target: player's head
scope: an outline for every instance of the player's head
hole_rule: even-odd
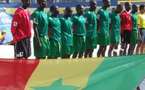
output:
[[[139,6],[140,13],[145,13],[145,4],[144,6],[143,4]]]
[[[132,10],[131,9],[131,4],[129,2],[125,2],[124,7],[125,5],[125,10],[128,11]]]
[[[64,11],[64,15],[67,16],[71,16],[72,14],[72,9],[70,7],[66,7]]]
[[[77,4],[76,9],[77,14],[82,15],[84,10],[84,7],[82,5],[78,5]]]
[[[21,0],[23,5],[22,7],[25,9],[30,6],[30,0]]]
[[[89,2],[90,8],[93,12],[94,11],[96,10],[96,6],[97,6],[96,0],[94,0],[96,1],[92,0]]]
[[[110,7],[110,0],[103,0],[103,6],[106,8]]]
[[[45,0],[37,0],[37,4],[38,3],[40,8],[45,8],[47,5],[47,1]]]
[[[116,8],[112,8],[112,10],[110,11],[115,12]]]
[[[135,13],[139,10],[138,9],[137,5],[133,4],[132,7],[132,12]]]
[[[51,11],[52,15],[58,15],[59,14],[58,7],[59,6],[53,5],[50,7],[50,13]]]
[[[123,9],[122,5],[120,4],[119,3],[116,7],[116,11],[117,13],[121,13]]]

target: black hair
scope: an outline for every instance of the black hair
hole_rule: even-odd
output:
[[[124,5],[127,6],[125,5],[130,6],[130,3],[129,2],[125,2]]]
[[[82,9],[83,7],[83,6],[79,4],[75,6],[77,7],[76,8]]]
[[[96,5],[96,1],[94,0],[90,0],[89,4],[92,5]]]
[[[50,11],[53,11],[57,9],[57,6],[56,5],[52,5],[51,7],[50,5]]]
[[[132,7],[133,8],[134,8],[138,9],[137,5],[133,4]]]
[[[69,7],[67,7],[64,9],[70,13],[72,13],[72,9]]]
[[[139,10],[141,10],[145,8],[145,4],[144,6],[143,4],[139,6]]]
[[[116,6],[122,8],[124,7],[120,4],[119,4]]]

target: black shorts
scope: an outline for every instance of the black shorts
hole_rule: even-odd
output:
[[[26,38],[18,42],[14,45],[15,57],[16,58],[28,58],[31,54],[31,49],[30,38]]]
[[[131,35],[131,31],[127,30],[124,30],[123,34],[121,36],[121,42],[124,43],[129,44],[130,43]]]

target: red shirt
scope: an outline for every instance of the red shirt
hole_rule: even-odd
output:
[[[13,37],[13,42],[15,43],[25,38],[30,38],[31,36],[31,27],[30,16],[27,10],[26,10],[22,8],[18,8],[15,12],[15,13],[13,17],[11,28],[11,30]]]
[[[130,12],[124,11],[120,14],[121,22],[121,32],[123,32],[125,30],[132,31],[132,21]]]

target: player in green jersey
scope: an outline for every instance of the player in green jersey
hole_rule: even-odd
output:
[[[138,8],[135,4],[133,5],[132,6],[132,28],[131,37],[130,41],[131,39],[130,43],[129,52],[128,51],[129,55],[133,55],[135,49],[136,43],[137,45],[138,35],[138,16],[137,11],[138,13]]]
[[[121,40],[121,32],[120,34],[121,29],[120,24],[121,26],[120,16],[119,15],[123,9],[122,5],[119,4],[119,6],[118,4],[114,12],[112,12],[110,16],[111,20],[110,29],[110,46],[108,54],[108,56],[112,56],[112,54],[113,52],[112,53],[113,49],[118,49],[118,45],[120,44]],[[116,54],[114,51],[115,55],[116,55]]]
[[[97,16],[95,10],[96,12],[96,2],[94,1],[90,1],[90,6],[89,11],[86,12],[84,16],[86,17],[86,46],[85,57],[89,57],[87,56],[92,57],[93,52],[97,45]]]
[[[49,39],[50,43],[50,57],[48,57],[54,59],[60,57],[61,55],[61,24],[60,19],[58,15],[59,15],[58,7],[54,5],[53,4],[50,8],[51,16],[49,19],[49,32],[50,30],[49,34],[50,40]]]
[[[46,0],[37,0],[37,2],[39,5],[39,6],[33,13],[31,17],[33,21],[34,35],[34,40],[33,38],[34,44],[34,56],[39,59],[44,58],[49,55],[49,47],[48,32],[48,20],[49,16],[48,15],[44,10],[44,9],[46,6]]]
[[[61,52],[62,56],[61,54],[62,58],[69,58],[72,53],[73,43],[73,39],[72,24],[73,24],[71,20],[72,16],[72,11],[70,7],[66,7],[65,9],[63,18],[60,19],[61,23],[61,28],[62,32],[61,36],[62,42],[62,47],[61,51],[62,50]]]
[[[98,57],[103,56],[104,58],[107,46],[108,44],[109,46],[109,33],[110,19],[110,14],[108,9],[110,5],[110,1],[108,0],[103,0],[103,6],[98,12],[98,25],[97,23],[98,27],[97,26],[98,30],[97,42],[100,46],[97,54]]]
[[[72,18],[73,24],[73,45],[74,43],[73,48],[74,49],[73,58],[74,58],[78,57],[76,56],[79,55],[79,58],[83,58],[82,57],[85,51],[85,46],[86,42],[85,44],[86,38],[85,39],[86,33],[86,29],[85,25],[86,21],[85,17],[83,15],[84,10],[82,5],[77,5],[76,8],[77,14]]]

